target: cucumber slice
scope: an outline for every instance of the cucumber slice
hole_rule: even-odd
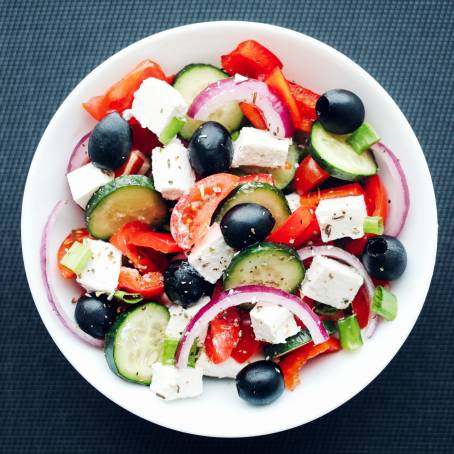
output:
[[[274,229],[279,228],[285,221],[291,213],[287,201],[281,191],[274,186],[260,182],[249,182],[238,186],[225,201],[220,207],[215,216],[216,222],[220,222],[226,212],[238,204],[247,203],[256,203],[268,209],[271,213],[275,221]]]
[[[286,162],[282,167],[273,168],[250,166],[243,166],[239,168],[247,174],[267,173],[272,174],[275,183],[275,187],[279,189],[285,189],[290,184],[294,177],[299,161],[299,152],[297,147],[293,142],[290,146]]]
[[[330,133],[323,128],[319,122],[315,122],[312,127],[310,141],[310,152],[315,161],[327,172],[334,177],[344,180],[352,181],[356,181],[368,176],[373,175],[377,173],[377,166],[373,157],[370,151],[366,151],[361,154],[356,153],[354,149],[347,143],[348,136],[336,135]]]
[[[165,306],[155,303],[148,303],[125,313],[117,319],[105,337],[105,356],[111,370],[120,377],[126,380],[147,385],[151,383],[152,365],[161,359],[165,331],[169,318],[169,312]]]
[[[186,102],[190,105],[198,94],[210,84],[229,77],[229,75],[219,68],[208,64],[191,64],[186,66],[176,75],[173,86],[177,90],[181,93]],[[209,119],[220,123],[226,127],[229,132],[233,132],[239,128],[243,118],[241,110],[235,101],[226,105],[212,114]],[[203,122],[188,118],[186,123],[179,133],[182,138],[189,141],[194,132]]]
[[[162,224],[167,214],[167,206],[159,193],[155,190],[151,179],[142,175],[126,175],[117,178],[98,189],[88,202],[85,213],[86,223],[89,231],[95,238],[107,239],[123,225],[128,222],[135,220],[139,220],[156,227]]]
[[[308,343],[312,340],[311,336],[308,330],[304,329],[295,335],[288,338],[285,343],[279,344],[267,344],[263,347],[263,351],[265,358],[275,359],[300,347]],[[334,334],[337,330],[336,325],[333,321],[327,320],[322,322],[329,335]]]
[[[223,285],[226,290],[246,285],[254,284],[277,288],[290,292],[296,290],[304,278],[305,272],[304,267],[297,254],[291,247],[277,243],[266,242],[254,244],[246,248],[234,257],[230,265],[224,274]]]

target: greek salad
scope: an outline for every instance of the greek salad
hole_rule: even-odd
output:
[[[312,358],[342,350],[353,351],[363,347],[363,341],[374,333],[380,318],[391,322],[397,315],[397,300],[391,289],[391,281],[400,278],[406,267],[406,250],[398,238],[410,207],[407,181],[398,159],[380,140],[379,134],[365,119],[365,107],[360,97],[351,91],[336,87],[320,95],[286,77],[281,60],[257,41],[247,40],[220,59],[220,67],[204,63],[187,64],[174,76],[166,75],[158,63],[145,59],[103,93],[83,103],[83,109],[97,121],[93,129],[80,140],[70,157],[66,176],[73,201],[84,211],[85,225],[75,225],[60,245],[53,271],[50,267],[50,237],[65,201],[58,202],[45,227],[41,253],[44,280],[50,302],[66,327],[82,340],[104,350],[107,366],[121,379],[148,386],[155,395],[167,401],[201,395],[204,376],[235,379],[239,397],[254,405],[269,404],[299,384],[301,371]],[[58,268],[59,278],[75,282],[79,291],[73,302],[74,317],[62,308],[71,303],[59,301],[50,275]]]

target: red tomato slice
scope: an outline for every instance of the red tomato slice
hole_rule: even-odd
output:
[[[205,342],[205,350],[208,357],[213,363],[218,364],[224,361],[230,357],[239,340],[240,328],[240,316],[236,307],[231,307],[217,316],[217,317],[210,322]]]
[[[260,341],[256,340],[254,332],[252,326],[249,312],[245,311],[239,311],[240,319],[240,336],[237,344],[234,348],[231,354],[232,358],[239,363],[243,363],[256,353],[258,352],[262,344]]]
[[[223,69],[230,75],[240,74],[247,77],[258,78],[262,75],[267,75],[276,67],[282,68],[283,64],[272,52],[256,41],[252,40],[247,40],[240,43],[235,50],[228,54],[221,56],[221,61]]]
[[[124,225],[110,238],[110,242],[121,251],[122,254],[127,257],[131,264],[141,272],[144,273],[160,270],[163,264],[160,257],[155,254],[152,258],[148,251],[144,251],[131,243],[131,238],[139,232],[149,231],[149,226],[148,225],[139,221],[134,221]]]
[[[60,246],[57,253],[57,258],[59,271],[62,276],[66,279],[71,279],[76,277],[75,273],[74,273],[69,269],[61,264],[60,262],[74,242],[82,242],[84,238],[92,238],[87,229],[82,228],[78,229],[72,230],[64,240]]]
[[[301,197],[300,202],[301,207],[313,208],[314,210],[318,205],[321,199],[325,199],[364,195],[364,192],[361,186],[357,183],[353,183],[333,188],[316,191],[310,193],[306,195]]]
[[[189,193],[182,196],[173,209],[170,222],[171,233],[177,244],[183,249],[190,249],[193,244],[205,234],[209,226],[213,214],[220,203],[238,184],[240,180],[238,176],[225,173],[219,173],[199,180]]]
[[[300,377],[299,375],[302,368],[308,361],[323,353],[334,352],[340,350],[340,344],[338,340],[334,338],[329,338],[328,340],[320,344],[315,345],[311,342],[287,354],[279,363],[281,369],[284,377],[284,381],[286,389],[293,390],[300,383]]]
[[[329,173],[325,172],[309,154],[303,159],[298,168],[295,174],[294,183],[294,188],[300,195],[304,195],[318,186],[329,178]]]
[[[239,179],[239,184],[242,184],[252,182],[257,182],[266,183],[272,185],[274,185],[274,179],[272,175],[263,173],[257,173],[259,174],[255,174],[240,176]]]
[[[261,111],[258,107],[253,104],[250,104],[242,102],[239,105],[243,114],[250,122],[255,128],[263,130],[268,130],[266,122]]]
[[[145,298],[154,298],[163,294],[164,290],[164,283],[163,274],[159,272],[150,272],[140,276],[139,272],[134,268],[121,267],[118,286],[119,289],[134,293],[137,293],[141,295]]]
[[[133,99],[134,93],[139,87],[142,81],[150,77],[166,80],[166,76],[158,64],[150,60],[144,60],[120,80],[112,85],[103,96],[97,96],[82,104],[85,110],[97,120],[101,120],[108,113],[114,111],[120,112],[131,107]]]
[[[370,313],[370,307],[367,293],[363,285],[362,286],[352,302],[352,311],[356,315],[360,328],[364,329],[368,324]]]
[[[293,97],[288,83],[279,67],[275,67],[274,69],[265,80],[266,84],[270,87],[273,92],[276,93],[289,110],[294,126],[298,127],[302,120],[301,115],[294,97]]]
[[[286,244],[295,248],[298,248],[305,243],[321,232],[313,209],[304,207],[300,207],[295,212],[290,215],[282,226],[276,230],[268,237],[268,241]]]
[[[134,235],[130,236],[130,243],[134,245],[154,249],[152,250],[158,251],[165,254],[181,252],[183,250],[176,243],[172,236],[168,233],[156,232],[150,230],[135,233]]]

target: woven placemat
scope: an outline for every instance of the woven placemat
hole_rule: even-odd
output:
[[[0,453],[202,453],[223,449],[227,452],[294,453],[453,453],[454,401],[452,328],[454,319],[451,264],[453,253],[453,127],[454,17],[452,1],[268,1],[246,0],[215,1],[185,0],[149,1],[0,1],[0,109],[1,147],[0,159],[1,211],[1,347],[0,374],[1,384]],[[148,423],[128,413],[105,398],[81,378],[62,356],[47,333],[34,307],[24,274],[20,248],[20,204],[27,170],[38,141],[55,110],[80,79],[109,56],[132,42],[161,30],[187,23],[219,19],[233,19],[266,22],[298,30],[326,42],[348,55],[373,75],[391,94],[407,116],[422,144],[433,176],[438,202],[440,229],[438,262],[429,297],[415,329],[395,359],[369,387],[345,405],[320,420],[290,431],[256,439],[222,441],[184,435]]]

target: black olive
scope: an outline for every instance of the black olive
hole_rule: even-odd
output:
[[[319,121],[326,130],[334,134],[347,134],[351,133],[359,127],[364,122],[365,114],[364,106],[361,100],[357,95],[350,91],[342,89],[333,89],[323,94],[318,100],[316,104],[316,113]]]
[[[221,229],[225,240],[228,245],[235,249],[241,249],[257,242],[263,241],[270,233],[274,226],[275,221],[268,209],[258,204],[252,203],[243,203],[235,206],[228,211],[221,220]]]
[[[117,112],[113,112],[102,119],[95,127],[90,137],[88,145],[88,152],[90,159],[96,167],[109,171],[113,171],[121,167],[128,158],[132,147],[132,133],[129,123],[120,116]]]
[[[212,290],[212,285],[203,279],[203,277],[190,265],[188,261],[175,261],[169,265],[164,275],[164,281],[165,291],[168,297],[175,303],[184,307],[188,307],[196,303],[202,296],[210,294]]]
[[[386,235],[369,237],[363,253],[362,260],[365,267],[371,277],[387,281],[399,278],[405,271],[407,263],[407,258],[406,251],[403,245],[397,238]]]
[[[116,317],[116,313],[115,309],[109,301],[104,297],[85,296],[84,294],[77,302],[75,310],[75,319],[77,323],[82,330],[95,338],[102,339],[113,323]]]
[[[284,390],[284,380],[281,370],[278,365],[271,361],[267,360],[262,360],[250,364],[243,368],[238,374],[236,378],[236,385],[239,396],[246,401],[254,405],[266,405],[271,403],[281,396]]]
[[[233,147],[231,137],[229,133],[225,127],[219,123],[210,121],[205,123],[196,130],[191,139],[189,145],[189,156],[192,167],[199,176],[203,177],[228,170],[231,164],[233,152]]]

